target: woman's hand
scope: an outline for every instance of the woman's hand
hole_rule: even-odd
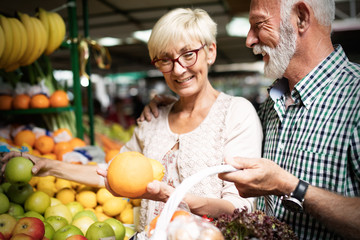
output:
[[[1,159],[1,173],[4,173],[6,165],[9,160],[14,157],[22,157],[26,158],[30,160],[34,163],[34,167],[33,165],[32,170],[33,175],[40,176],[46,176],[50,175],[49,170],[47,163],[48,164],[49,159],[44,158],[35,156],[28,153],[12,151],[4,154]]]
[[[145,106],[140,116],[140,117],[136,120],[141,122],[145,120],[149,122],[152,118],[152,114],[155,118],[157,118],[159,114],[158,110],[159,110],[158,106],[165,106],[177,101],[177,98],[173,96],[169,95],[155,95],[153,99],[149,102],[149,104]]]
[[[147,192],[143,195],[136,197],[142,199],[147,199],[151,200],[158,201],[166,202],[174,190],[174,188],[162,182],[155,180],[147,184]],[[97,168],[97,173],[104,178],[105,183],[105,187],[115,196],[120,197],[128,197],[126,196],[121,196],[111,189],[111,188],[108,183],[107,178],[107,170],[101,168]]]

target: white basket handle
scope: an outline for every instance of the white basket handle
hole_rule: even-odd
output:
[[[157,221],[156,227],[152,236],[150,239],[155,240],[166,240],[167,238],[166,230],[170,221],[172,216],[188,190],[193,186],[199,182],[204,178],[208,176],[220,173],[237,171],[237,169],[230,165],[219,165],[204,169],[193,175],[185,179],[175,190],[171,195],[165,205]]]

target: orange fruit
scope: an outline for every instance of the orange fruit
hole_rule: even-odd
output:
[[[13,100],[13,105],[14,109],[28,109],[30,105],[31,97],[26,94],[19,94],[15,96]]]
[[[106,163],[110,162],[111,159],[119,153],[119,150],[115,149],[110,149],[112,150],[108,150],[106,153],[105,158]]]
[[[175,218],[176,218],[180,216],[190,216],[190,213],[184,210],[176,210],[173,215],[171,219],[172,222]]]
[[[47,154],[52,152],[54,148],[55,144],[54,140],[50,137],[46,135],[43,135],[36,139],[35,144],[35,148],[42,154]]]
[[[32,155],[39,156],[41,155],[40,151],[36,150],[38,149],[33,149],[32,154]]]
[[[18,132],[15,137],[14,140],[15,145],[20,146],[21,146],[25,143],[32,147],[34,146],[36,139],[36,135],[30,130],[23,130],[19,132]]]
[[[56,155],[56,159],[62,161],[63,159],[63,155],[67,153],[73,151],[69,149],[62,149],[58,151]]]
[[[55,130],[52,135],[54,139],[55,143],[66,141],[70,141],[73,137],[71,131],[67,128],[60,128],[56,130]]]
[[[50,103],[51,107],[65,107],[69,105],[69,100],[68,96],[65,91],[61,90],[56,90],[50,97]]]
[[[77,147],[82,147],[86,146],[85,140],[84,142],[82,139],[75,137],[76,138],[72,138],[69,142],[71,146],[72,144],[73,149],[75,149]]]
[[[37,94],[31,98],[30,104],[31,108],[46,108],[50,107],[50,102],[48,98],[48,97],[43,94]]]
[[[53,152],[58,156],[59,153],[61,152],[65,153],[66,150],[68,152],[73,150],[73,148],[69,142],[63,141],[64,142],[59,142],[55,144]]]
[[[110,163],[107,174],[107,180],[112,190],[121,196],[126,197],[132,198],[136,198],[140,196],[146,192],[146,187],[149,182],[153,181],[153,173],[152,166],[149,161],[145,156],[140,153],[136,152],[125,152],[117,155]]]
[[[12,96],[6,95],[1,95],[0,98],[0,110],[10,110],[12,106],[13,98]]]

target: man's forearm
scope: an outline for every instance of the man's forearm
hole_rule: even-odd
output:
[[[305,196],[304,207],[305,211],[321,221],[323,223],[330,229],[334,231],[347,239],[359,239],[360,233],[360,197],[345,197],[328,191],[317,187],[309,186],[308,190]]]

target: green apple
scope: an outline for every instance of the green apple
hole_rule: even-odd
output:
[[[71,213],[67,207],[63,204],[59,204],[57,205],[48,207],[45,212],[44,215],[45,219],[46,219],[51,216],[59,216],[64,217],[67,221],[69,225],[72,221],[72,217]]]
[[[24,204],[24,207],[26,211],[35,211],[41,214],[43,214],[48,207],[49,207],[51,202],[50,197],[49,195],[42,191],[36,191],[30,195],[26,200]]]
[[[11,184],[10,182],[5,182],[1,184],[1,188],[3,189],[4,193],[6,193]]]
[[[24,216],[24,207],[23,209],[22,205],[16,203],[10,202],[10,206],[8,212],[8,213],[16,218],[18,218],[18,216]]]
[[[113,229],[115,233],[116,240],[123,240],[125,236],[125,231],[126,233],[125,227],[120,221],[114,218],[109,218],[104,221],[104,222],[108,223]]]
[[[52,197],[51,198],[51,202],[50,206],[54,206],[59,204],[63,204],[62,203],[59,199]]]
[[[55,232],[55,230],[52,226],[51,224],[46,221],[42,221],[44,222],[45,232],[44,238],[45,237],[49,239],[52,239]]]
[[[73,216],[73,221],[80,217],[85,216],[87,216],[91,218],[96,222],[98,221],[96,214],[93,211],[89,210],[84,210],[82,211],[81,211],[75,214],[74,218]]]
[[[79,212],[84,210],[84,208],[82,204],[76,201],[72,201],[74,202],[70,202],[66,204],[66,205],[71,213],[73,217]]]
[[[111,226],[107,223],[103,222],[96,222],[91,225],[90,226],[87,231],[85,237],[89,240],[98,240],[102,238],[107,238],[111,239],[112,236],[114,240],[115,238],[115,233]]]
[[[12,183],[8,189],[7,194],[7,195],[9,198],[9,200],[15,203],[21,204],[25,204],[24,203],[29,196],[34,192],[33,187],[28,183],[13,183],[13,185]]]
[[[73,219],[72,225],[73,225],[79,228],[83,233],[85,235],[90,225],[94,223],[95,221],[91,218],[87,216],[82,216],[78,218],[74,220]]]
[[[131,238],[136,232],[133,228],[126,226],[125,227],[125,232],[126,230],[125,236],[129,238]]]
[[[54,229],[56,231],[65,226],[69,224],[67,220],[64,217],[60,216],[51,216],[46,218],[45,217],[45,221],[51,225]]]
[[[4,193],[0,193],[0,214],[2,214],[8,212],[10,206],[10,202],[8,198]]]
[[[27,217],[35,217],[41,220],[42,221],[46,220],[45,219],[44,216],[37,212],[33,211],[28,211],[24,213],[24,216]]]
[[[15,226],[17,221],[15,217],[14,217],[9,214],[3,213],[5,214],[0,214],[0,233],[2,233],[5,238],[6,239],[10,239],[12,232]]]
[[[28,183],[32,177],[32,170],[31,172],[33,165],[34,165],[32,161],[23,157],[15,157],[10,159],[6,165],[5,170],[5,178],[6,178],[8,182],[13,183],[21,182],[22,183]]]
[[[68,240],[89,240],[87,238],[81,235],[75,235],[71,236],[65,239]]]
[[[71,236],[76,235],[83,235],[82,231],[78,228],[75,226],[71,225],[67,225],[57,230],[53,236],[52,240],[62,240],[66,239]]]

